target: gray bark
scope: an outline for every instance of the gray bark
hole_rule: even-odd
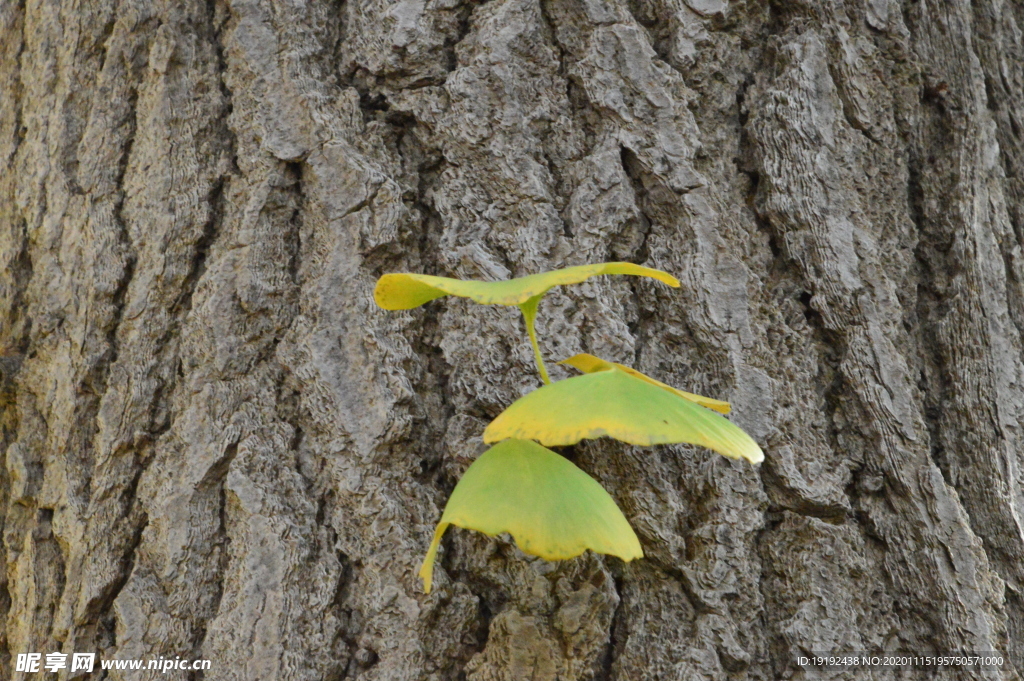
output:
[[[191,679],[568,680],[855,678],[1016,678],[1024,659],[1024,46],[1024,6],[1017,0],[416,0],[348,2],[8,0],[0,5],[0,519],[0,677],[11,673],[18,652],[97,652],[103,658],[205,657],[213,669]],[[589,351],[685,389],[732,401],[735,421],[764,446],[767,459],[759,469],[685,445],[637,449],[602,439],[566,452],[610,491],[639,535],[647,557],[629,564],[589,554],[558,564],[524,556],[510,540],[451,529],[428,598],[415,574],[448,493],[483,446],[479,436],[489,419],[538,382],[517,310],[447,299],[410,312],[384,313],[371,302],[375,278],[395,270],[491,280],[604,260],[629,260],[675,273],[683,287],[613,276],[550,292],[537,323],[547,358]],[[796,664],[807,651],[1001,651],[1009,660],[1002,669],[826,672]],[[108,679],[164,678],[155,673],[109,672]]]

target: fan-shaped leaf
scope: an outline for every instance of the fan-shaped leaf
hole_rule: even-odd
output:
[[[657,386],[672,393],[708,408],[723,414],[728,414],[731,410],[730,403],[679,390],[652,378],[625,365],[607,361],[586,353],[580,353],[558,363],[572,366],[585,374],[616,368],[630,375]]]
[[[571,267],[498,282],[468,281],[420,274],[402,273],[385,274],[378,280],[374,293],[375,302],[382,308],[388,310],[412,309],[437,298],[447,295],[466,297],[483,304],[520,305],[531,298],[541,295],[554,286],[579,283],[593,276],[607,274],[619,274],[643,276],[656,279],[674,287],[680,286],[677,279],[662,271],[624,262],[615,262]]]
[[[581,555],[586,549],[617,556],[628,562],[643,555],[638,539],[612,498],[597,482],[565,458],[531,441],[509,439],[494,446],[473,463],[456,486],[447,504],[419,573],[427,593],[431,590],[433,564],[441,538],[447,527],[453,525],[479,531],[491,537],[507,531],[524,552],[549,560],[562,560]]]
[[[722,416],[691,401],[613,367],[609,369],[567,379],[539,388],[516,401],[496,418],[484,431],[484,441],[490,443],[512,438],[535,440],[546,446],[572,445],[582,439],[608,436],[634,445],[647,445],[671,443],[690,443],[706,447],[730,458],[742,458],[756,464],[763,460],[762,450],[745,432]]]

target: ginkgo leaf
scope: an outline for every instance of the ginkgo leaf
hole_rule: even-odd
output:
[[[675,287],[681,285],[677,279],[662,271],[624,262],[614,262],[577,266],[540,273],[509,280],[492,282],[464,280],[410,273],[393,273],[383,275],[376,284],[374,298],[378,306],[387,310],[400,310],[411,309],[442,296],[451,295],[469,298],[480,304],[520,305],[533,298],[541,295],[554,286],[579,283],[593,276],[609,274],[619,274],[643,276],[653,278]]]
[[[546,446],[572,445],[583,439],[607,436],[635,445],[689,443],[709,448],[725,456],[757,463],[763,461],[763,451],[745,432],[719,414],[614,367],[609,369],[562,380],[540,388],[520,398],[499,415],[484,431],[484,441],[490,443],[510,438],[535,440]]]
[[[537,340],[534,326],[539,301],[549,289],[555,286],[579,283],[593,276],[609,274],[620,274],[650,277],[677,288],[681,283],[677,279],[662,271],[624,262],[614,262],[571,267],[498,282],[470,281],[428,275],[405,273],[384,274],[375,285],[374,298],[378,306],[387,310],[400,310],[411,309],[446,295],[466,297],[482,304],[516,305],[521,309],[538,370],[545,385],[550,381]]]
[[[643,556],[639,540],[612,498],[596,481],[565,458],[531,441],[511,439],[497,444],[482,455],[472,464],[455,487],[436,530],[419,574],[427,593],[431,591],[433,565],[441,538],[449,525],[475,530],[491,536],[508,532],[523,552],[549,560],[562,560],[578,556],[588,549],[600,553],[614,555],[626,561]]]
[[[679,390],[652,378],[625,365],[607,361],[586,353],[580,353],[558,363],[572,366],[585,374],[616,368],[628,374],[686,399],[723,414],[728,414],[731,410],[730,403]]]

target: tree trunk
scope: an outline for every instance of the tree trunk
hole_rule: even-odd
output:
[[[0,8],[0,394],[3,452],[0,677],[13,672],[19,652],[96,652],[100,658],[209,658],[212,669],[178,678],[483,681],[846,678],[1016,678],[1024,659],[1024,46],[1024,6],[1017,0],[551,0],[304,2],[221,0],[209,2],[7,0]],[[517,310],[448,298],[409,312],[385,313],[371,301],[375,278],[393,270],[492,280],[613,259],[645,264],[679,276],[682,288],[619,276],[552,290],[539,310],[541,348],[550,360],[585,351],[628,364],[676,387],[732,401],[733,416],[766,450],[758,468],[690,446],[635,447],[593,440],[564,452],[610,491],[641,538],[646,558],[629,563],[590,554],[554,564],[522,554],[510,539],[450,529],[438,560],[433,593],[424,596],[416,571],[453,484],[481,451],[484,425],[539,380]],[[800,655],[848,652],[1001,652],[1003,667],[824,670],[799,661]],[[105,679],[167,679],[157,672],[108,672]]]

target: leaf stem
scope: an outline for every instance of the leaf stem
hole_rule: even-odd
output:
[[[531,298],[519,305],[523,315],[526,327],[533,350],[537,366],[544,385],[550,384],[550,380],[540,351],[536,335],[534,323],[537,315],[538,305],[543,294]]]

